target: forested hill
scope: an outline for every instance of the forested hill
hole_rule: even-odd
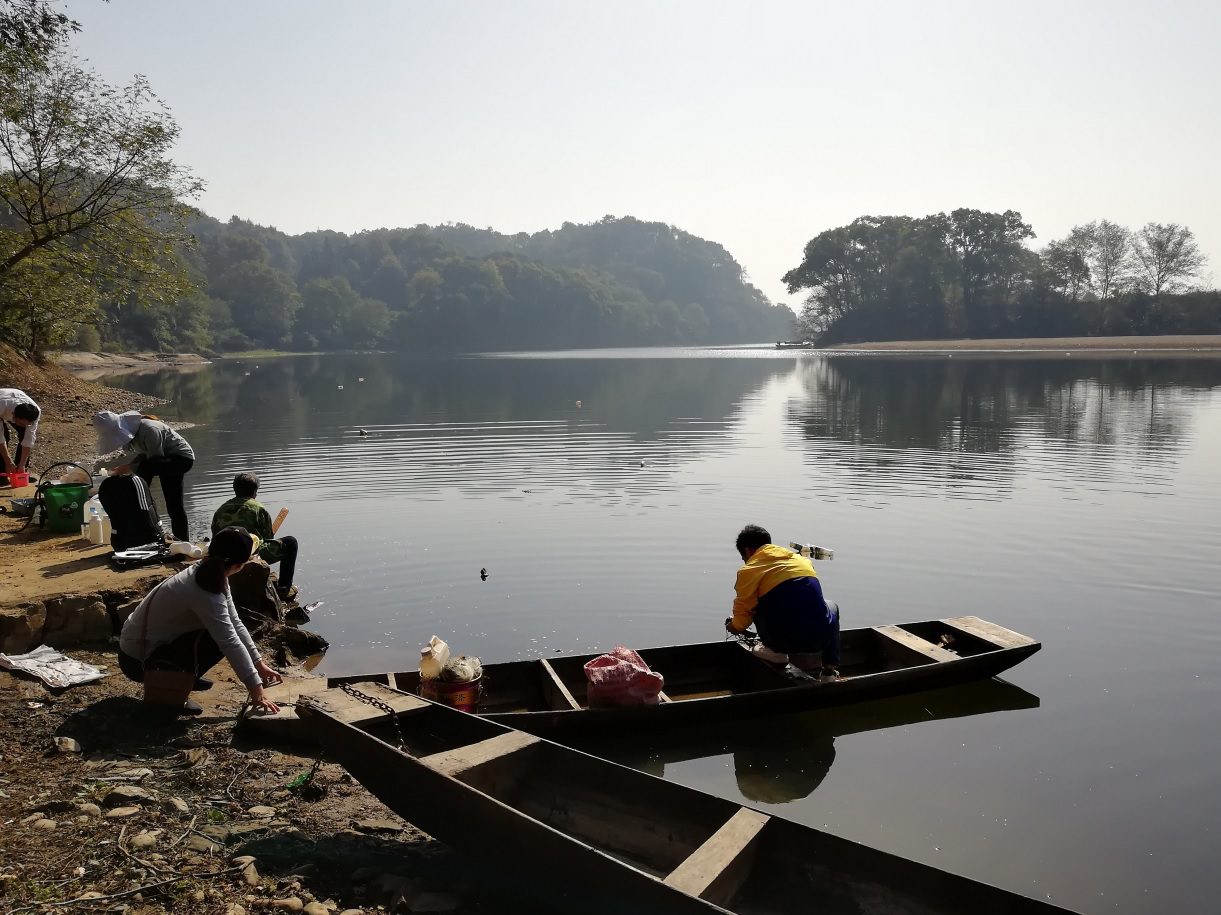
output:
[[[100,343],[129,348],[178,348],[225,351],[258,347],[306,349],[383,348],[437,351],[770,341],[791,335],[794,313],[767,300],[723,247],[665,224],[611,216],[589,225],[566,223],[558,230],[509,235],[462,225],[373,230],[351,235],[322,230],[293,236],[236,218],[226,223],[200,216],[189,228],[198,243],[186,254],[201,291],[185,300],[132,311],[104,304]]]

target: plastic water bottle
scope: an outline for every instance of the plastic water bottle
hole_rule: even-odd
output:
[[[87,525],[89,542],[96,545],[104,543],[103,530],[103,526],[101,517],[96,506],[90,506]]]
[[[834,550],[815,545],[792,542],[789,545],[792,550],[807,558],[815,560],[832,560],[834,557]]]

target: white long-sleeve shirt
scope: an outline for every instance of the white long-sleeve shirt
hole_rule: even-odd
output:
[[[155,420],[142,419],[133,438],[112,457],[98,459],[95,463],[95,470],[108,469],[150,458],[177,456],[194,459],[195,455],[191,446],[180,434],[163,422]]]
[[[204,628],[209,632],[243,684],[250,688],[261,685],[261,678],[253,663],[262,657],[239,616],[228,590],[217,595],[199,586],[194,579],[198,564],[193,564],[166,581],[143,599],[124,624],[119,638],[119,647],[126,654],[143,662],[160,645],[167,644],[184,634]],[[147,616],[147,640],[142,640],[142,629]]]
[[[36,405],[32,398],[19,389],[0,388],[0,418],[11,423],[13,421],[15,408],[22,404]],[[38,420],[25,427],[23,436],[18,444],[28,449],[32,449],[37,437]]]

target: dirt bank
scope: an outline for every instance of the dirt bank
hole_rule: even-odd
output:
[[[1099,352],[1161,354],[1165,353],[1188,354],[1197,352],[1221,355],[1221,335],[1167,335],[1160,336],[1082,337],[889,341],[838,345],[825,348],[832,351],[882,352],[1051,352],[1062,355],[1067,351],[1078,353],[1082,351]]]
[[[91,380],[110,374],[155,371],[172,368],[182,371],[196,371],[211,363],[205,357],[192,353],[163,353],[147,352],[125,353],[103,353],[74,351],[56,353],[53,358],[56,364],[80,378]]]

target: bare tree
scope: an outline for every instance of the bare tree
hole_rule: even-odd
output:
[[[1163,292],[1172,292],[1189,288],[1192,280],[1205,265],[1206,259],[1195,242],[1194,235],[1189,228],[1175,224],[1164,224],[1149,222],[1136,233],[1134,247],[1135,260],[1138,267],[1140,286],[1158,302]]]
[[[1074,228],[1069,238],[1077,237],[1081,240],[1083,252],[1089,272],[1092,291],[1104,305],[1121,292],[1131,277],[1132,267],[1132,234],[1127,228],[1104,219]]]

